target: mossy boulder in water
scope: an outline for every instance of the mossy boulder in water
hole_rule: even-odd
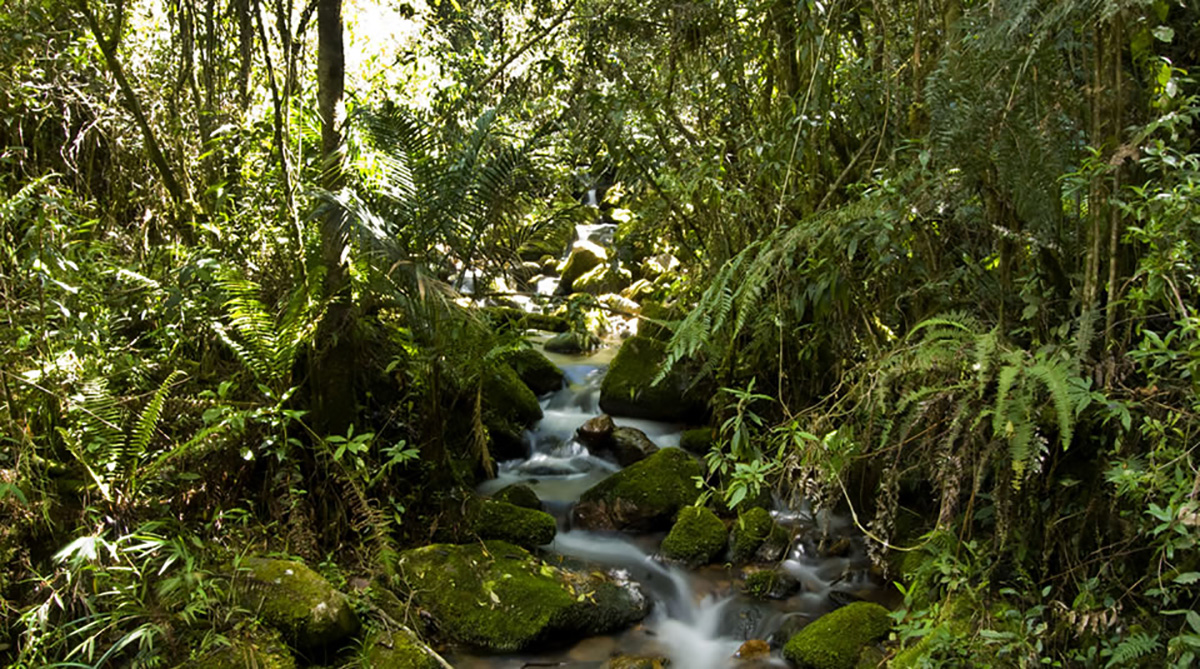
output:
[[[621,655],[612,658],[604,665],[604,669],[664,669],[671,666],[671,662],[668,658],[657,656],[637,656]]]
[[[877,604],[868,602],[857,602],[838,609],[819,618],[791,637],[784,647],[783,652],[784,657],[802,669],[853,669],[863,647],[887,634],[892,625],[887,609]]]
[[[680,509],[693,504],[699,493],[693,480],[700,475],[700,467],[693,457],[677,448],[666,448],[608,477],[584,492],[573,511],[575,525],[585,529],[628,529],[647,530],[666,529]]]
[[[546,513],[506,502],[486,499],[478,499],[470,501],[467,513],[472,533],[480,538],[504,540],[528,548],[532,548],[550,543],[556,534],[556,523],[553,517]]]
[[[686,430],[681,433],[679,447],[692,453],[703,456],[709,453],[714,440],[712,428],[706,427]]]
[[[324,578],[302,563],[294,561],[259,558],[248,558],[243,561],[235,582],[235,588],[240,604],[283,633],[288,639],[301,648],[318,648],[334,644],[358,632],[359,621],[347,597],[333,588]]]
[[[566,261],[559,267],[560,275],[560,286],[567,291],[571,288],[576,280],[594,268],[606,262],[608,258],[607,251],[602,247],[594,243],[586,241],[581,241],[574,244]]]
[[[681,362],[659,384],[652,384],[666,355],[666,344],[643,336],[635,336],[626,341],[613,360],[601,386],[600,408],[609,414],[666,421],[684,421],[704,415],[704,404],[697,391],[687,389],[689,384]]]
[[[430,614],[442,632],[452,640],[493,651],[510,652],[544,644],[559,644],[578,638],[615,631],[644,618],[649,605],[636,586],[620,584],[602,575],[567,571],[540,561],[522,548],[504,541],[487,541],[481,544],[461,545],[437,544],[401,553],[400,567],[416,603]]]
[[[652,339],[662,341],[669,341],[673,334],[673,328],[685,315],[680,307],[673,305],[668,306],[656,301],[644,301],[640,315],[638,330],[639,335]]]
[[[362,669],[443,669],[450,666],[431,649],[419,640],[411,630],[402,628],[391,632],[380,631],[370,636],[363,644]]]
[[[758,599],[783,599],[791,595],[799,589],[800,583],[785,573],[772,569],[763,569],[749,573],[745,576],[742,588],[743,592]]]
[[[522,439],[524,429],[540,419],[543,414],[536,395],[521,379],[512,367],[504,363],[500,363],[484,372],[482,387],[483,419],[491,437],[493,445],[491,455],[498,459],[511,459],[525,456],[525,446]]]
[[[500,502],[504,502],[528,509],[541,510],[543,507],[540,499],[534,490],[529,485],[522,483],[515,483],[504,487],[495,493],[492,497],[492,499]]]
[[[726,548],[727,532],[725,525],[712,511],[705,507],[688,506],[681,510],[673,527],[662,543],[661,550],[665,557],[695,566],[709,563]]]
[[[514,370],[519,378],[537,395],[541,395],[558,390],[562,387],[564,375],[562,371],[541,353],[531,348],[524,348],[507,352],[500,358]]]
[[[177,669],[296,669],[296,663],[290,651],[282,640],[278,631],[266,628],[261,628],[247,635],[231,638],[228,646],[212,651],[178,666]]]
[[[570,323],[563,317],[550,314],[530,313],[518,308],[502,306],[481,307],[481,311],[496,330],[515,329],[522,331],[529,329],[553,332],[564,332],[570,329]]]
[[[586,353],[598,347],[600,343],[599,338],[589,333],[573,332],[560,333],[549,340],[544,344],[545,351],[567,355],[576,355]]]
[[[787,548],[791,538],[787,531],[775,523],[769,512],[760,507],[753,507],[741,513],[733,525],[730,541],[732,559],[736,562],[744,562],[758,559],[762,561],[772,561],[778,559]]]

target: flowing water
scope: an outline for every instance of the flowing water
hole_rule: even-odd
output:
[[[761,602],[739,594],[740,569],[726,565],[687,570],[659,561],[655,555],[663,535],[592,532],[570,528],[570,509],[584,491],[620,468],[608,461],[594,456],[573,437],[578,427],[599,413],[599,384],[615,349],[607,347],[589,356],[548,355],[565,373],[564,388],[541,399],[545,417],[526,434],[530,456],[500,464],[497,478],[480,485],[479,492],[487,496],[512,483],[530,484],[561,525],[555,541],[544,549],[570,565],[611,571],[619,577],[636,581],[654,604],[648,619],[621,633],[584,640],[572,646],[543,652],[502,655],[478,655],[461,648],[447,656],[456,667],[487,669],[514,669],[526,667],[600,668],[613,655],[664,656],[678,669],[722,669],[728,667],[788,666],[778,655],[777,645],[806,622],[853,598],[879,598],[879,591],[868,576],[866,561],[857,545],[840,557],[818,557],[816,542],[822,529],[844,531],[837,517],[811,513],[807,508],[775,510],[777,522],[792,529],[797,537],[779,568],[802,584],[797,594],[785,600]],[[661,448],[678,447],[681,426],[651,421],[613,417],[617,425],[639,428]],[[771,640],[775,650],[771,659],[744,662],[733,657],[741,644],[750,639]]]

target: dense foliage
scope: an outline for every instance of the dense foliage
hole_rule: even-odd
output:
[[[668,305],[645,325],[671,327],[660,379],[685,366],[697,387],[710,388],[715,442],[704,461],[734,507],[764,488],[850,510],[906,596],[890,646],[896,666],[1193,666],[1199,649],[1200,466],[1193,451],[1200,431],[1200,9],[1181,0],[596,1],[375,3],[275,0],[11,0],[0,9],[0,403],[0,659],[10,666],[170,666],[250,632],[257,624],[222,574],[249,551],[301,555],[336,582],[351,570],[392,582],[399,549],[430,542],[459,491],[490,471],[509,425],[493,396],[521,330],[461,296],[507,298],[570,242],[573,225],[600,215],[619,223],[613,269],[658,263],[645,295]],[[416,28],[367,60],[339,67],[343,18],[352,53],[367,32],[367,8]],[[612,307],[577,294],[559,309],[575,331],[600,322]]]

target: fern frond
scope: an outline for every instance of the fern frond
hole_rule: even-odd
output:
[[[1158,635],[1143,632],[1139,632],[1126,637],[1114,650],[1106,667],[1117,667],[1126,666],[1157,651],[1160,645]]]
[[[1067,450],[1072,442],[1075,416],[1074,407],[1068,374],[1061,365],[1050,362],[1040,362],[1029,367],[1028,372],[1031,377],[1041,381],[1049,392],[1055,412],[1059,434],[1059,440],[1063,449]]]

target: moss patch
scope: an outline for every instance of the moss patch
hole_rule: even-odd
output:
[[[454,640],[495,651],[515,651],[546,641],[564,642],[580,636],[614,631],[644,617],[647,609],[644,599],[598,576],[569,572],[542,562],[520,547],[503,541],[488,541],[481,545],[457,545],[438,544],[402,553],[401,565],[415,601],[433,616],[444,633]]]
[[[440,659],[417,638],[414,633],[407,629],[401,629],[393,632],[379,632],[372,635],[363,643],[363,669],[441,669],[445,666]]]
[[[688,392],[689,381],[684,371],[685,364],[678,364],[666,378],[656,385],[652,384],[666,355],[666,344],[644,336],[636,336],[626,341],[618,352],[602,382],[600,402],[601,409],[610,414],[668,421],[684,421],[704,415],[705,407],[698,391]]]
[[[854,669],[862,648],[871,642],[887,634],[892,624],[887,609],[875,603],[855,602],[823,616],[807,626],[788,641],[783,650],[784,657],[803,669]]]
[[[560,281],[563,286],[571,287],[576,280],[592,269],[607,261],[607,252],[602,246],[586,241],[581,241],[574,244],[568,258],[560,267]]]
[[[582,527],[605,529],[666,529],[679,510],[694,503],[699,493],[693,479],[701,474],[699,464],[688,454],[677,448],[668,448],[660,450],[647,458],[613,474],[583,493],[574,510],[574,520]]]
[[[686,430],[681,433],[679,447],[692,453],[703,456],[708,454],[714,441],[712,428],[706,427]]]
[[[179,665],[177,669],[296,669],[296,662],[277,631],[268,629],[259,629],[249,635],[232,639],[229,646],[207,653],[202,656]]]
[[[524,428],[539,420],[543,414],[535,394],[520,378],[512,367],[503,362],[484,372],[482,384],[483,420],[493,439],[492,456],[501,459],[525,456],[522,435]]]
[[[472,532],[484,539],[497,539],[510,542],[528,548],[532,548],[550,543],[556,534],[556,523],[553,517],[544,512],[501,501],[481,499],[471,502],[468,514]]]
[[[285,634],[293,643],[302,648],[317,648],[335,643],[357,632],[359,621],[346,596],[333,588],[324,578],[302,563],[293,561],[258,558],[248,558],[241,563],[244,570],[237,575],[236,591],[241,605],[257,614],[265,621]]]
[[[616,293],[628,286],[632,283],[632,276],[629,270],[619,267],[614,269],[610,264],[606,263],[593,268],[576,279],[572,286],[573,291],[587,293],[594,295],[600,295],[608,293]]]
[[[535,393],[539,395],[558,390],[562,387],[564,377],[563,372],[541,353],[531,348],[523,348],[505,353],[501,359],[513,369],[521,380]]]
[[[569,355],[582,354],[594,349],[601,343],[597,337],[588,333],[572,332],[562,332],[549,340],[544,344],[545,350],[555,353]]]
[[[682,509],[673,527],[662,543],[661,549],[664,556],[693,565],[706,564],[723,551],[726,545],[727,532],[724,524],[709,508],[690,506]]]
[[[515,329],[521,331],[532,329],[553,332],[567,332],[570,328],[570,324],[565,318],[548,314],[527,313],[523,310],[511,307],[495,306],[480,309],[494,329]]]
[[[746,576],[743,587],[743,592],[758,599],[769,599],[778,586],[780,578],[778,574],[773,570],[762,570],[750,574]]]
[[[497,501],[504,502],[528,509],[542,510],[542,503],[534,490],[529,485],[522,483],[516,483],[507,486],[496,492],[491,498]]]
[[[754,558],[756,553],[773,532],[782,532],[786,536],[786,531],[776,525],[768,511],[759,507],[753,507],[740,514],[737,521],[733,525],[731,536],[731,557],[736,562],[745,562]]]

